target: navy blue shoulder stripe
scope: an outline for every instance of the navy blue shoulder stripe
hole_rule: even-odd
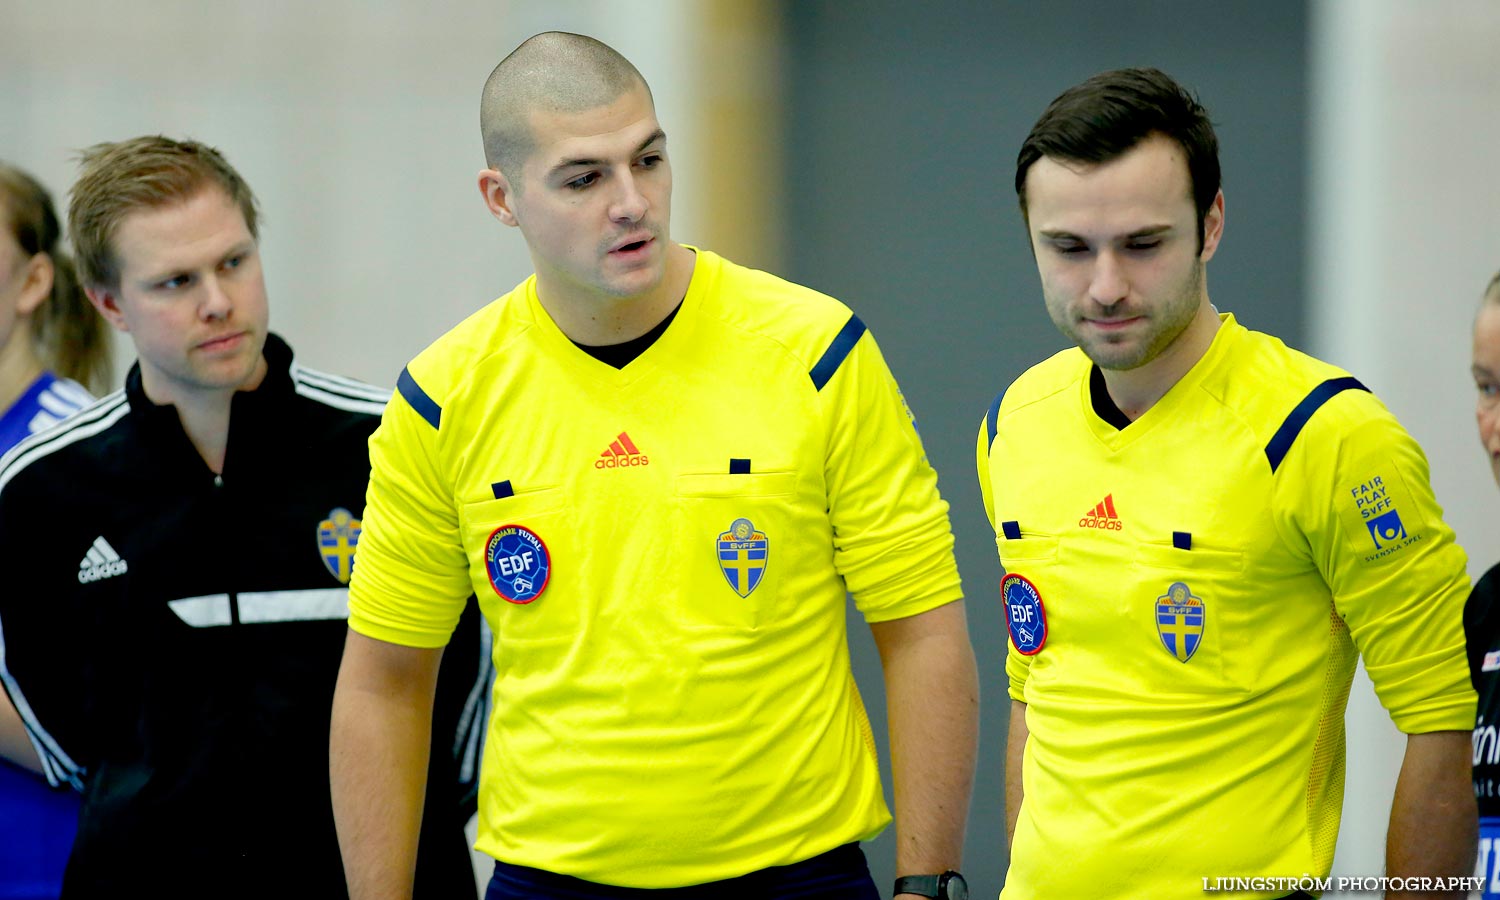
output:
[[[1264,449],[1273,474],[1287,455],[1300,432],[1318,409],[1339,393],[1348,390],[1370,391],[1354,377],[1346,376],[1325,381],[1313,389],[1289,414]]]
[[[986,452],[988,452],[998,434],[998,416],[1005,393],[1001,392],[994,400],[985,419],[987,436]]]
[[[851,314],[850,318],[832,341],[822,356],[810,372],[810,376],[816,390],[821,391],[836,372],[866,330],[865,324],[855,315]]]
[[[397,382],[398,392],[417,413],[435,429],[440,427],[441,407],[427,395],[411,376],[407,368],[403,368]]]

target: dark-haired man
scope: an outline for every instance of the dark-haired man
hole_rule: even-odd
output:
[[[962,897],[959,863],[976,740],[976,683],[945,506],[894,381],[862,324],[838,301],[670,240],[671,165],[648,87],[632,65],[602,42],[552,32],[529,39],[493,71],[480,106],[488,163],[479,184],[491,213],[526,239],[537,274],[451,331],[409,364],[372,444],[373,471],[333,732],[335,805],[352,888],[362,900],[406,895],[433,670],[462,597],[476,589],[495,633],[496,699],[483,766],[478,847],[498,860],[488,898],[622,898],[666,888],[665,897],[876,898],[859,845],[888,823],[868,722],[850,671],[845,634],[846,590],[869,620],[884,663],[893,744],[899,890],[909,896]]]
[[[195,142],[149,136],[91,148],[71,194],[70,223],[82,283],[99,314],[132,339],[139,358],[124,387],[56,427],[21,442],[0,464],[0,562],[9,574],[0,599],[0,678],[26,729],[0,743],[56,784],[84,791],[77,838],[64,877],[64,898],[337,898],[346,896],[327,778],[327,736],[368,469],[367,442],[388,396],[384,391],[299,366],[287,344],[268,330],[269,312],[258,246],[255,199],[247,183],[215,149]],[[444,668],[441,738],[428,777],[418,896],[447,900],[477,893],[463,834],[469,806],[461,781],[465,704],[483,708],[486,671],[477,614],[469,614]]]
[[[992,405],[978,435],[978,474],[1006,573],[1001,586],[1011,641],[1007,662],[1012,708],[1007,759],[1007,804],[1012,856],[1004,898],[1198,897],[1219,878],[1261,878],[1256,898],[1295,895],[1297,877],[1330,872],[1343,794],[1344,708],[1357,656],[1362,656],[1381,700],[1409,738],[1391,813],[1387,875],[1468,876],[1474,847],[1475,811],[1466,774],[1475,698],[1468,684],[1460,615],[1467,586],[1464,555],[1439,515],[1422,452],[1380,402],[1350,375],[1246,328],[1210,305],[1204,272],[1224,233],[1215,133],[1202,106],[1174,81],[1152,68],[1102,73],[1060,95],[1037,122],[1020,152],[1015,181],[1050,316],[1076,345],[1026,372]]]

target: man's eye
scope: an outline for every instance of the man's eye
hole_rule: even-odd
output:
[[[185,286],[190,282],[190,276],[186,275],[179,275],[164,280],[157,283],[157,288],[165,290],[175,290]]]
[[[639,164],[647,168],[655,167],[663,161],[663,156],[658,153],[653,153],[641,158]]]
[[[566,182],[566,187],[576,190],[580,190],[588,187],[597,181],[599,177],[597,173],[590,172]]]
[[[1127,246],[1128,250],[1136,252],[1144,252],[1157,249],[1161,244],[1161,240],[1155,240],[1151,241],[1142,241],[1130,242]]]
[[[225,260],[223,264],[223,268],[228,269],[234,269],[239,267],[244,261],[245,257],[242,255],[235,255]]]

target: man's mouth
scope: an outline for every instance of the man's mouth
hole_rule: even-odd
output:
[[[1089,324],[1105,330],[1111,330],[1123,327],[1134,323],[1139,320],[1139,316],[1121,316],[1123,317],[1101,318],[1089,318],[1084,320]]]
[[[238,332],[220,336],[204,342],[199,345],[199,349],[209,351],[214,351],[226,348],[232,346],[243,336],[244,332]]]
[[[633,240],[615,247],[609,252],[613,253],[633,253],[645,248],[653,239],[649,236]]]

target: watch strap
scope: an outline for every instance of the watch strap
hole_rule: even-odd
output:
[[[939,898],[939,886],[942,875],[921,875],[917,876],[905,876],[895,879],[894,894],[898,895],[908,893],[931,898]]]

